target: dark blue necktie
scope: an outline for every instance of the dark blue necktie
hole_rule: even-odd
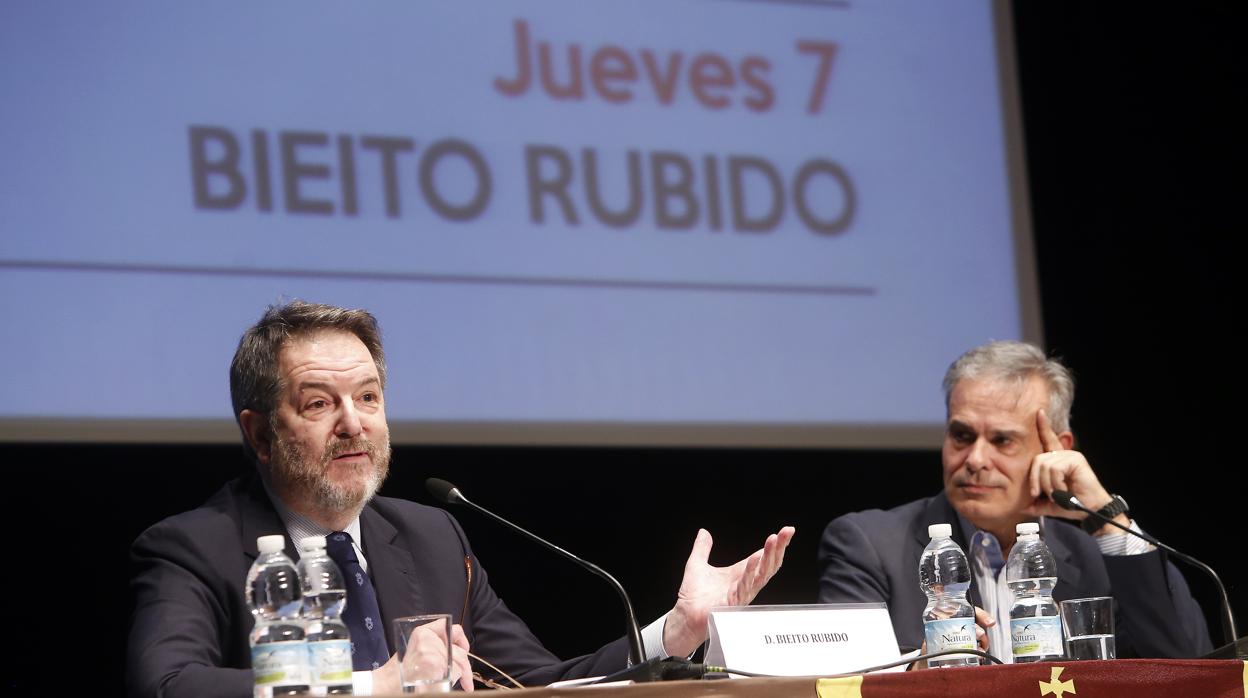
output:
[[[346,586],[346,606],[341,616],[351,636],[353,670],[358,671],[369,671],[377,668],[386,662],[389,657],[383,624],[378,605],[376,594],[370,579],[361,565],[353,547],[351,535],[344,532],[334,532],[326,537],[326,551],[338,566],[343,575]]]

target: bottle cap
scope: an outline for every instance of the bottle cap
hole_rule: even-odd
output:
[[[1016,525],[1016,533],[1019,535],[1038,534],[1039,526],[1037,522],[1023,522]]]
[[[283,535],[269,535],[267,536],[262,536],[257,539],[257,546],[260,553],[265,554],[277,552],[281,552],[285,546],[285,540]]]
[[[952,532],[951,525],[946,523],[930,524],[927,531],[930,538],[946,538],[951,537]]]
[[[324,536],[309,536],[301,539],[300,544],[301,550],[306,551],[311,551],[326,548],[326,541]]]

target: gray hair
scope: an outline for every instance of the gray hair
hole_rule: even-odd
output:
[[[1055,432],[1060,433],[1070,430],[1070,418],[1075,386],[1072,374],[1058,359],[1049,359],[1039,347],[1028,343],[1015,341],[994,341],[967,351],[951,364],[943,380],[947,410],[954,387],[963,380],[987,379],[1019,383],[1020,387],[1033,377],[1041,377],[1048,386],[1049,403],[1046,413]]]
[[[259,321],[243,333],[230,367],[230,391],[235,418],[242,429],[240,415],[243,410],[250,410],[266,415],[270,421],[281,390],[278,362],[280,351],[294,339],[326,331],[349,332],[361,340],[374,360],[383,390],[386,382],[386,371],[380,329],[374,316],[366,311],[294,300],[287,303],[269,306]],[[255,454],[244,432],[244,449],[254,461]]]

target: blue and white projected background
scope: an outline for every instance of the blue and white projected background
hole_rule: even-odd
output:
[[[240,332],[276,299],[295,298],[369,308],[382,322],[390,361],[387,411],[399,441],[932,446],[944,413],[938,383],[947,364],[965,348],[992,338],[1038,338],[1033,274],[1020,169],[1007,18],[990,1],[687,2],[298,2],[7,2],[0,6],[0,296],[3,300],[0,436],[10,439],[234,440],[226,371]]]

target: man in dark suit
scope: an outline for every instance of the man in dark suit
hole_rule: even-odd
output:
[[[345,621],[352,627],[354,682],[358,692],[399,692],[397,661],[384,636],[392,618],[423,613],[450,613],[453,617],[451,644],[454,681],[471,691],[473,683],[469,651],[490,664],[481,663],[482,672],[497,677],[492,665],[527,684],[542,684],[557,678],[602,674],[625,668],[628,652],[622,639],[584,657],[560,663],[495,594],[456,521],[443,510],[374,495],[388,472],[390,449],[383,397],[386,374],[379,329],[368,312],[297,302],[271,308],[242,338],[231,366],[231,396],[246,448],[258,467],[255,473],[230,483],[198,509],[167,519],[142,534],[133,546],[135,609],[128,646],[128,686],[132,695],[244,696],[252,691],[248,635],[253,623],[243,590],[247,571],[257,555],[257,536],[286,535],[288,552],[305,536],[329,536],[352,571]],[[748,603],[779,568],[794,529],[787,527],[769,537],[761,550],[730,567],[709,566],[710,534],[700,530],[672,611],[646,629],[648,654],[689,655],[705,638],[710,607]],[[448,644],[448,638],[423,630],[413,641]]]
[[[1124,499],[1107,493],[1084,456],[1074,449],[1068,422],[1075,384],[1066,368],[1032,345],[1018,342],[995,342],[970,350],[952,364],[944,379],[948,422],[942,451],[944,492],[888,511],[872,510],[843,515],[826,526],[820,549],[820,602],[887,602],[899,645],[916,648],[923,642],[922,614],[927,600],[919,585],[918,560],[928,542],[927,525],[947,522],[972,564],[971,600],[994,620],[988,629],[991,652],[1008,662],[1012,656],[1009,629],[1010,591],[1005,584],[1004,563],[1015,540],[1016,524],[1040,519],[1043,538],[1057,559],[1056,600],[1113,595],[1116,605],[1117,656],[1194,657],[1212,649],[1203,615],[1180,573],[1148,544],[1113,527],[1083,520],[1085,515],[1062,510],[1049,497],[1054,490],[1070,491],[1087,506],[1133,528]],[[1083,522],[1082,528],[1046,517],[1059,517]]]

